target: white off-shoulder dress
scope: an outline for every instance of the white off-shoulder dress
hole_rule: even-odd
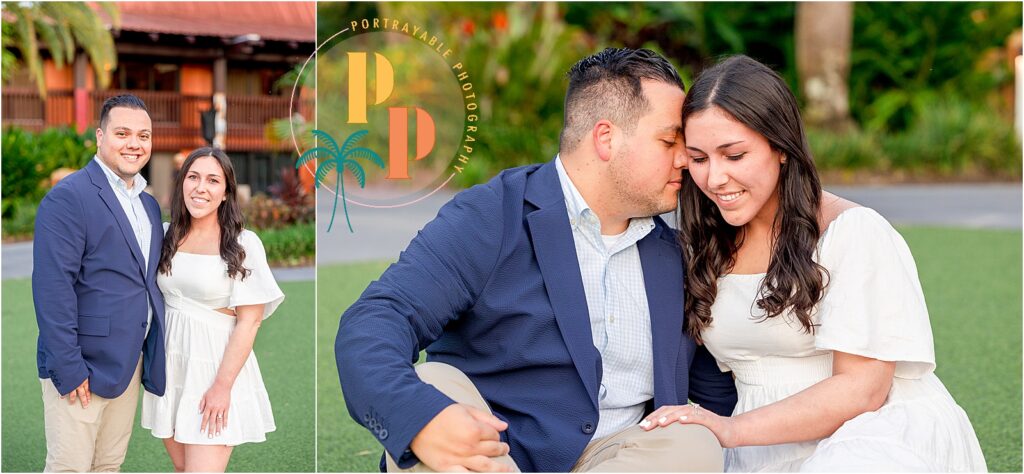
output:
[[[202,415],[199,410],[200,400],[213,383],[237,319],[214,309],[260,304],[264,305],[263,319],[269,317],[285,298],[271,273],[262,243],[255,233],[244,229],[237,239],[246,252],[243,266],[252,272],[243,280],[228,277],[226,263],[217,255],[194,254],[178,251],[173,257],[170,275],[159,274],[158,283],[165,300],[166,392],[161,398],[146,391],[143,400],[141,425],[158,438],[173,438],[180,443],[235,446],[244,443],[265,441],[265,434],[276,429],[270,402],[255,355],[251,352],[232,386],[227,427],[212,438],[200,431]]]
[[[868,208],[856,207],[845,211],[829,225],[819,242],[817,260],[829,273],[830,280],[812,318],[820,325],[809,335],[790,312],[765,321],[756,303],[758,288],[765,275],[730,274],[719,278],[717,299],[712,307],[712,323],[702,336],[723,371],[733,371],[738,393],[734,416],[779,401],[832,376],[833,350],[897,363],[888,399],[880,409],[851,418],[827,439],[808,442],[726,449],[725,469],[734,472],[855,471],[867,472],[908,471],[986,471],[986,463],[968,416],[933,373],[935,366],[932,332],[914,258],[904,240],[881,215]]]

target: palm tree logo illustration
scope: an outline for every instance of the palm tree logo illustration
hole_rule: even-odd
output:
[[[336,177],[335,183],[334,202],[331,219],[327,231],[331,231],[336,213],[338,199],[341,198],[346,219],[350,233],[354,232],[348,215],[343,176],[344,170],[348,170],[356,179],[361,189],[365,187],[366,174],[364,168],[355,160],[362,158],[384,169],[385,164],[382,158],[374,151],[365,147],[355,147],[356,143],[368,134],[368,130],[358,130],[347,137],[340,148],[335,140],[326,132],[319,130],[313,130],[312,134],[325,146],[318,146],[310,149],[300,155],[296,162],[296,169],[317,158],[328,157],[317,166],[315,174],[315,185],[318,189],[333,169]]]

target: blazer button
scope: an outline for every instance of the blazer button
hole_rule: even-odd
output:
[[[141,324],[141,327],[144,328],[147,326],[147,322],[146,324],[145,322]]]
[[[593,424],[589,422],[585,422],[582,426],[581,429],[583,433],[588,434],[592,434],[595,430],[595,428]]]
[[[364,423],[369,423],[370,419],[371,421],[371,416],[369,413],[365,413],[363,419]]]
[[[378,432],[379,438],[382,441],[387,439],[388,437],[388,433],[387,429],[383,429]]]

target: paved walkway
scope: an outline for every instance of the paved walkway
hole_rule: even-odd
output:
[[[2,249],[2,278],[6,279],[31,277],[32,267],[32,242],[20,242],[18,243],[3,243]],[[306,267],[284,268],[271,268],[275,278],[279,282],[315,280],[315,269],[312,265]]]
[[[974,184],[871,186],[827,186],[826,190],[876,210],[896,225],[920,225],[973,228],[1022,229],[1022,188],[1020,184]],[[332,200],[321,198],[318,208],[318,264],[325,264],[372,260],[395,260],[421,228],[434,217],[442,205],[452,198],[455,193],[439,193],[412,206],[396,209],[371,209],[355,206],[348,207],[355,233],[350,234],[345,226],[344,217],[339,208],[334,227],[330,233],[325,232],[331,211]]]
[[[921,225],[971,228],[1022,229],[1022,188],[1020,184],[1000,184],[899,185],[895,186],[826,186],[828,191],[875,209],[896,225]],[[325,232],[331,213],[332,200],[325,191],[318,205],[318,264],[326,264],[373,260],[394,260],[423,226],[435,217],[437,212],[455,193],[440,192],[414,205],[395,209],[372,209],[353,205],[349,207],[349,214],[355,233],[349,233],[341,209],[337,213],[332,231]],[[2,278],[23,278],[31,275],[31,242],[2,245]],[[315,274],[313,267],[274,270],[275,276],[281,281],[312,280]]]

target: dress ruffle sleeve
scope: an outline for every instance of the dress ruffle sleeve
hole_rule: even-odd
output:
[[[264,304],[263,320],[267,318],[274,312],[284,299],[284,295],[273,276],[267,261],[265,249],[259,237],[251,231],[243,230],[239,237],[239,241],[245,250],[246,254],[243,266],[252,272],[244,279],[240,281],[238,277],[234,279],[228,307],[233,309],[238,306]]]
[[[915,262],[908,246],[900,234],[878,213],[868,208],[853,208],[842,213],[831,225],[822,240],[819,262],[828,270],[828,284],[816,315],[820,323],[815,332],[815,345],[817,349],[838,351],[883,360],[896,362],[895,377],[917,380],[935,369],[933,340],[928,313]]]

